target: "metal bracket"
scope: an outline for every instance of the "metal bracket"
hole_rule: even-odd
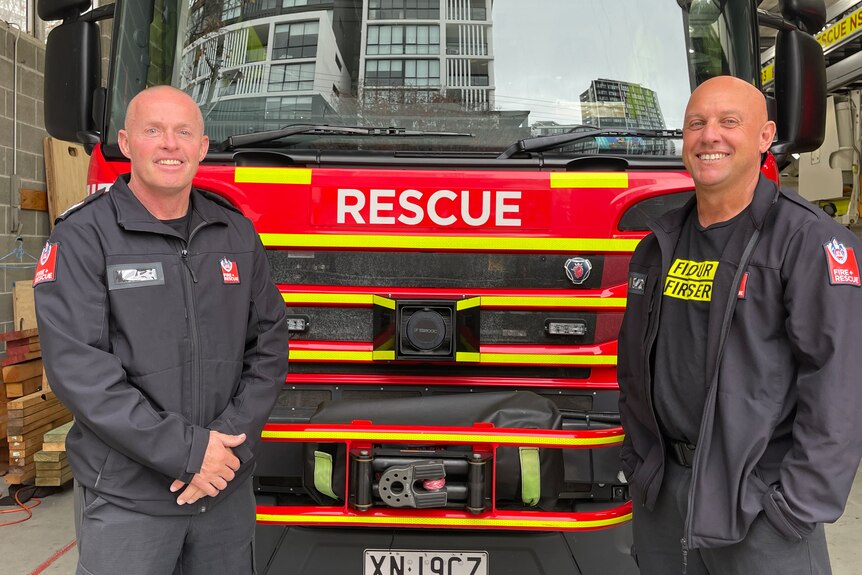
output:
[[[389,467],[381,476],[379,480],[379,493],[382,500],[387,506],[399,508],[404,507],[411,507],[419,509],[426,508],[445,507],[448,497],[445,488],[438,491],[430,491],[418,484],[423,481],[430,480],[436,480],[445,478],[445,468],[442,462],[432,461],[425,463],[420,463]]]

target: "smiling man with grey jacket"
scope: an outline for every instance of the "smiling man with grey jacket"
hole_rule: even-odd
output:
[[[120,176],[109,192],[91,196],[62,215],[44,250],[34,279],[37,315],[46,369],[54,391],[76,416],[67,440],[67,451],[82,500],[78,538],[78,575],[252,574],[255,508],[250,476],[254,465],[252,450],[287,376],[287,332],[283,300],[271,280],[264,249],[250,221],[224,200],[190,185],[208,146],[200,111],[190,96],[163,85],[143,91],[131,101],[119,140],[121,150],[131,161],[131,174]]]
[[[643,575],[758,575],[829,574],[830,568],[823,525],[841,516],[862,454],[862,352],[862,287],[858,260],[862,245],[854,235],[796,194],[782,189],[760,173],[761,156],[771,145],[776,127],[767,117],[764,97],[754,86],[733,77],[708,79],[693,92],[686,110],[683,129],[683,159],[695,182],[695,197],[686,206],[659,219],[633,254],[629,271],[628,302],[619,341],[620,414],[627,436],[620,454],[634,504],[634,552]]]

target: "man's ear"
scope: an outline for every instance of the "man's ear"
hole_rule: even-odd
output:
[[[203,161],[208,151],[209,145],[209,139],[207,135],[203,135],[201,142],[201,146],[199,154],[199,161]]]
[[[128,134],[126,130],[120,129],[118,132],[118,143],[122,153],[126,158],[131,159],[131,158],[128,140]]]
[[[759,151],[764,154],[772,145],[776,132],[776,126],[775,122],[770,120],[765,123],[761,131]]]

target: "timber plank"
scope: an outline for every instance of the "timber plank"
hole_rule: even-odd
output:
[[[36,486],[61,486],[73,479],[72,471],[70,469],[59,478],[49,477],[43,477],[36,474],[35,481]]]
[[[10,454],[19,454],[34,453],[42,448],[38,447],[43,444],[42,437],[37,435],[29,434],[24,440],[18,441],[9,441],[7,448]]]
[[[36,471],[37,469],[37,475],[42,475],[41,471],[61,471],[69,468],[68,462],[59,462],[39,461],[35,461]]]
[[[72,420],[72,415],[65,407],[63,410],[59,411],[48,418],[39,419],[30,423],[25,423],[23,426],[13,425],[11,420],[8,425],[8,433],[10,437],[14,434],[17,435],[25,435],[31,433],[35,433],[41,436],[44,434],[44,431],[37,431],[44,428],[47,422],[49,429],[59,424],[68,422]]]
[[[40,339],[38,336],[29,338],[7,342],[7,355],[12,354],[24,353],[32,351],[37,351],[41,349]]]
[[[11,400],[7,404],[7,409],[25,409],[33,405],[50,400],[56,399],[56,396],[51,392],[44,393],[34,393]]]
[[[8,349],[7,350],[6,358],[0,359],[0,366],[6,366],[21,363],[35,359],[41,358],[41,352],[40,350],[17,353],[10,353]]]
[[[36,472],[37,476],[50,477],[54,477],[59,478],[71,472],[70,468],[67,465],[64,469],[59,467],[56,469],[40,469],[37,464],[36,468]]]
[[[65,452],[54,452],[41,450],[35,454],[35,461],[38,463],[62,463],[67,461],[67,457]]]
[[[16,398],[21,397],[39,392],[42,388],[42,376],[37,376],[24,381],[13,383],[4,383],[7,398]]]
[[[48,212],[48,203],[47,192],[33,189],[19,188],[20,208],[23,209]]]
[[[34,413],[29,413],[20,418],[9,416],[8,423],[10,429],[26,426],[34,422],[50,422],[60,415],[64,412],[68,412],[67,408],[58,402]]]
[[[44,440],[46,443],[57,442],[65,442],[66,437],[72,426],[74,422],[70,422],[49,431],[44,434]]]
[[[33,328],[31,329],[19,330],[10,332],[0,333],[0,341],[5,341],[7,342],[20,340],[27,339],[38,336],[38,329]]]
[[[62,405],[58,399],[54,398],[40,403],[33,404],[25,408],[17,409],[13,408],[8,410],[9,418],[21,418],[30,415],[32,415],[44,410],[58,405]]]
[[[4,477],[5,482],[9,485],[20,484],[31,479],[35,478],[36,471],[34,462],[26,467],[10,467]]]
[[[2,373],[3,381],[7,383],[15,383],[30,379],[37,376],[41,377],[43,363],[41,359],[37,359],[28,362],[2,367]]]
[[[87,194],[87,176],[89,164],[89,156],[81,145],[68,142],[49,137],[45,137],[43,141],[49,220],[52,231],[54,220],[69,207],[85,198]]]
[[[23,467],[35,463],[35,453],[31,453],[30,455],[19,457],[14,457],[10,456],[10,465],[17,467]]]
[[[24,329],[37,328],[35,308],[34,291],[31,279],[30,281],[16,281],[13,285],[13,304],[14,326],[19,330]]]

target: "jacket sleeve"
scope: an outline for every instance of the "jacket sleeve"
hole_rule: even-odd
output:
[[[779,482],[766,497],[763,507],[775,526],[792,539],[806,536],[817,523],[834,522],[843,512],[862,454],[862,387],[859,383],[859,375],[862,371],[862,355],[858,348],[862,335],[862,287],[854,285],[832,285],[825,246],[834,237],[848,248],[847,262],[856,268],[858,278],[862,244],[852,233],[828,220],[818,220],[803,227],[790,241],[782,272],[785,283],[786,329],[798,365],[796,383],[797,407],[792,431],[793,443],[781,465]]]
[[[224,411],[210,424],[208,428],[227,434],[246,433],[247,441],[232,450],[243,463],[251,459],[254,447],[259,440],[264,425],[284,384],[288,366],[288,334],[284,301],[270,277],[270,269],[263,246],[256,237],[254,261],[252,294],[249,309],[243,368],[241,378],[235,394]]]
[[[98,234],[93,229],[67,221],[59,223],[49,241],[56,244],[55,281],[42,282],[35,286],[36,313],[45,367],[54,393],[72,412],[78,421],[94,433],[106,445],[128,457],[171,478],[189,481],[198,470],[208,443],[209,430],[193,425],[180,414],[158,409],[136,388],[128,383],[120,361],[110,350],[108,318],[110,314],[105,278],[105,261]]]

